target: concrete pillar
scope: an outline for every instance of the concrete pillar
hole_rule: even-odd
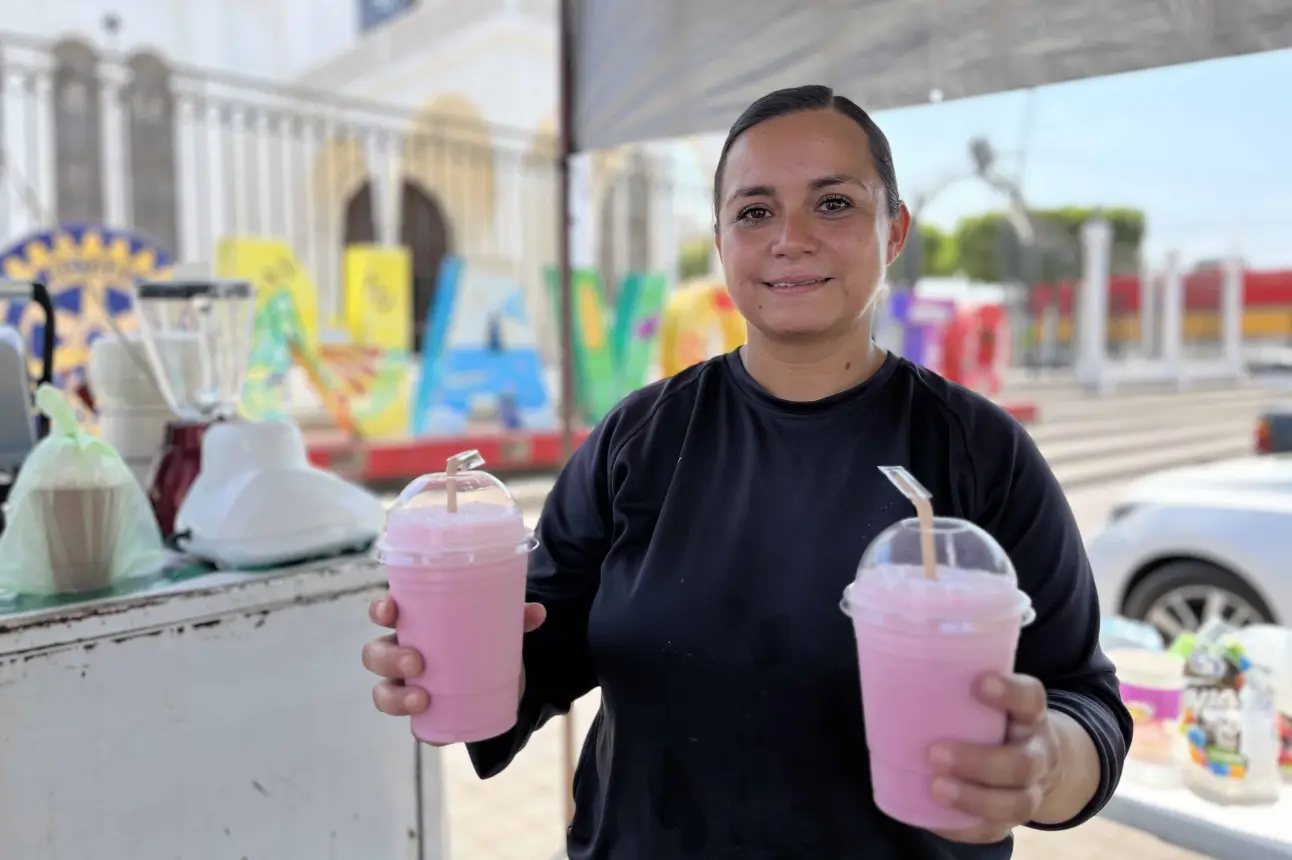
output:
[[[656,155],[651,157],[650,188],[651,257],[653,270],[664,274],[670,283],[676,279],[680,260],[676,211],[676,191],[671,163]]]
[[[1162,281],[1162,358],[1170,376],[1178,382],[1184,379],[1183,335],[1184,319],[1184,283],[1181,271],[1178,253],[1172,252],[1168,255],[1166,268]]]
[[[1077,373],[1079,381],[1088,387],[1103,390],[1107,383],[1107,327],[1109,280],[1111,260],[1112,230],[1110,223],[1101,219],[1094,219],[1085,223],[1082,228],[1083,261],[1081,290],[1076,307]]]
[[[1242,260],[1236,255],[1232,255],[1225,261],[1220,301],[1221,317],[1221,338],[1224,362],[1227,372],[1237,377],[1243,376],[1245,372],[1243,317],[1245,306],[1244,274]]]
[[[1149,263],[1145,261],[1141,263],[1140,282],[1140,313],[1139,317],[1140,333],[1140,351],[1145,359],[1155,357],[1159,344],[1158,329],[1160,312],[1160,291],[1156,274]]]
[[[581,154],[571,158],[570,169],[570,242],[571,264],[573,269],[586,269],[595,268],[597,264],[597,221],[594,210],[591,155]]]
[[[401,182],[394,153],[398,151],[399,141],[392,136],[379,141],[373,136],[366,142],[365,153],[369,169],[369,179],[373,203],[374,235],[378,244],[389,247],[398,245],[400,239],[402,191]]]

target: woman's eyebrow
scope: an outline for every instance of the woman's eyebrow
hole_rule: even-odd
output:
[[[840,173],[824,176],[811,181],[808,186],[812,190],[820,190],[846,184],[853,184],[869,190],[869,186],[860,179],[849,174]],[[775,190],[765,184],[736,188],[728,198],[728,203],[740,199],[755,197],[776,197]]]
[[[866,183],[854,176],[847,174],[834,174],[817,179],[810,183],[809,187],[813,190],[819,190],[830,187],[846,184],[853,184],[864,187],[867,187]]]

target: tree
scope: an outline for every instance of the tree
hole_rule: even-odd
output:
[[[708,236],[702,236],[684,241],[679,249],[678,274],[679,280],[683,282],[710,274],[710,257],[713,246],[713,239]]]
[[[958,269],[956,237],[933,225],[915,225],[907,239],[906,246],[896,262],[894,279],[897,283],[908,286],[923,277],[954,275]]]
[[[963,218],[955,232],[960,270],[973,280],[992,282],[1018,281],[1041,282],[1079,277],[1081,273],[1081,230],[1084,223],[1096,217],[1102,217],[1110,223],[1113,231],[1112,274],[1134,273],[1138,270],[1140,249],[1145,229],[1144,215],[1141,211],[1127,208],[1100,209],[1065,207],[1051,210],[1035,210],[1030,212],[1037,240],[1031,249],[1023,247],[1005,213],[996,212]]]
[[[922,274],[926,276],[947,277],[954,275],[959,269],[958,241],[956,236],[931,225],[924,225],[918,229],[923,240],[925,249],[924,261]]]

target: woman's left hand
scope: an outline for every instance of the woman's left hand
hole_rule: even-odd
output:
[[[1004,711],[1008,719],[1007,739],[1003,745],[991,746],[949,741],[936,743],[929,751],[936,774],[933,785],[934,797],[947,806],[982,819],[981,825],[967,830],[941,831],[937,835],[956,842],[986,844],[1004,840],[1013,828],[1034,819],[1050,788],[1058,779],[1059,744],[1048,718],[1048,706],[1045,688],[1037,679],[1028,676],[987,674],[980,678],[974,693],[984,703]]]

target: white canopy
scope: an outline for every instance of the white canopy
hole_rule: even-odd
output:
[[[829,84],[870,110],[926,103],[934,92],[951,99],[1292,46],[1292,0],[571,0],[574,150],[587,151],[637,141],[712,132],[726,128],[751,101],[776,88],[809,83]]]

